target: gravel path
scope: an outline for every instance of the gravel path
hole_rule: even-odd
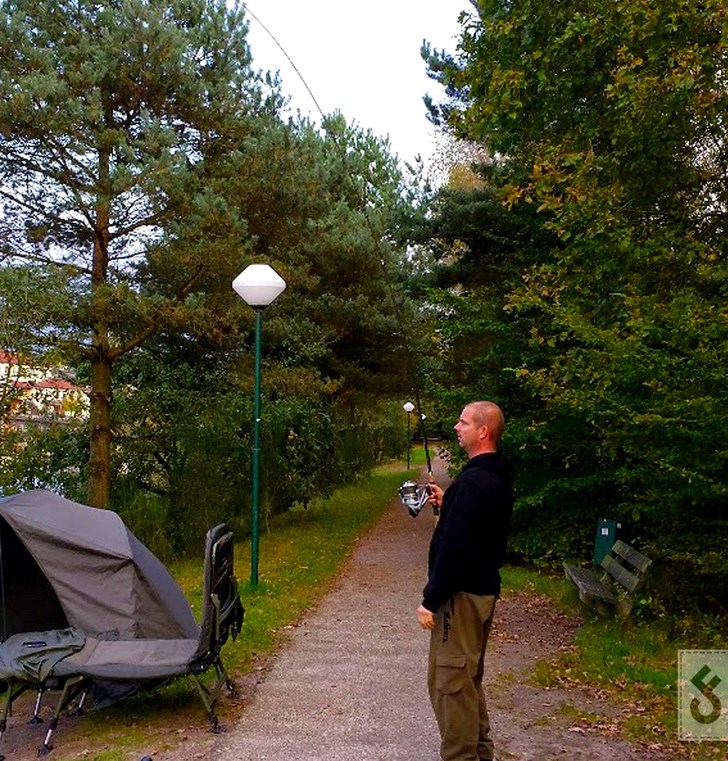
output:
[[[363,761],[411,761],[437,758],[437,733],[426,690],[423,668],[426,661],[427,635],[418,627],[415,612],[423,582],[423,565],[432,524],[431,516],[424,513],[414,520],[404,510],[393,506],[377,527],[358,544],[345,572],[332,592],[292,631],[290,643],[280,654],[235,728],[222,735],[212,757],[218,761],[283,761],[290,758],[300,761],[356,760]]]

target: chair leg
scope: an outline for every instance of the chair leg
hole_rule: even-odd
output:
[[[219,657],[212,664],[216,673],[216,679],[209,687],[204,684],[199,675],[191,674],[195,685],[205,707],[211,726],[211,732],[215,734],[223,733],[225,730],[219,723],[218,719],[214,711],[214,706],[222,691],[224,686],[230,694],[234,694],[236,689],[234,684],[228,675]]]
[[[26,683],[8,682],[5,695],[5,700],[3,708],[2,716],[0,716],[0,743],[7,729],[7,720],[11,713],[13,701],[27,690],[30,689],[30,685]],[[0,752],[0,761],[4,761],[5,756]]]
[[[42,719],[40,717],[40,712],[41,702],[44,691],[44,686],[40,685],[37,692],[32,716],[28,723],[32,725],[36,725],[42,723]]]
[[[58,725],[59,719],[62,711],[74,698],[83,687],[84,681],[84,677],[80,676],[75,676],[65,680],[54,714],[49,723],[49,726],[43,744],[38,750],[38,754],[42,756],[48,755],[52,751],[51,738]]]
[[[12,684],[8,682],[2,717],[0,719],[0,743],[7,728],[7,719],[9,715],[12,698]],[[0,761],[4,761],[5,757],[1,752],[0,755]]]
[[[52,735],[58,724],[58,718],[55,714],[50,720],[47,732],[42,746],[38,748],[38,754],[42,756],[48,755],[54,747],[50,743]]]
[[[237,697],[238,693],[237,690],[237,686],[227,674],[225,674],[225,685],[230,697]]]
[[[75,716],[82,716],[86,714],[85,706],[85,702],[87,698],[90,691],[88,687],[84,687],[82,691],[76,708],[74,712]]]
[[[209,689],[203,684],[197,675],[192,675],[195,686],[205,707],[211,726],[210,731],[214,734],[219,734],[225,732],[220,724],[217,716],[214,711],[215,696],[214,691]]]

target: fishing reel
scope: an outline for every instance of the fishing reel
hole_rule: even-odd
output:
[[[399,487],[398,492],[401,500],[405,507],[407,507],[409,513],[413,518],[418,516],[422,509],[428,502],[431,495],[430,487],[428,484],[420,486],[413,481],[407,480]]]

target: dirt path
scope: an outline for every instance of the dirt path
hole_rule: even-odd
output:
[[[252,673],[241,681],[241,697],[232,701],[224,699],[220,714],[229,731],[219,736],[206,733],[202,720],[196,727],[162,727],[152,747],[123,751],[123,761],[138,761],[144,755],[163,761],[437,761],[439,741],[425,687],[427,634],[418,627],[415,614],[424,580],[427,547],[432,528],[432,514],[424,511],[415,519],[396,501],[382,519],[357,545],[343,573],[331,592],[290,631],[290,640],[265,671]],[[526,593],[507,595],[499,602],[487,657],[486,685],[498,758],[507,761],[669,761],[667,756],[628,744],[619,738],[617,709],[582,691],[536,688],[528,680],[537,662],[553,657],[570,644],[577,624],[555,611],[548,600]],[[99,751],[88,738],[79,745],[67,723],[51,759],[84,758]],[[24,761],[35,757],[32,745],[22,738],[23,731],[16,738],[7,761]]]

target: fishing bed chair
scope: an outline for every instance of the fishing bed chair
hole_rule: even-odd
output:
[[[198,639],[144,639],[110,640],[85,637],[81,647],[52,665],[45,679],[35,686],[41,695],[49,684],[61,691],[42,746],[37,750],[41,756],[52,751],[51,739],[64,709],[79,696],[81,707],[87,694],[100,687],[103,694],[112,695],[115,691],[122,697],[142,689],[151,689],[173,678],[190,675],[205,707],[212,731],[216,733],[223,731],[214,710],[214,705],[225,687],[231,695],[236,688],[226,671],[221,658],[221,649],[229,637],[235,638],[241,629],[244,613],[233,571],[233,535],[223,523],[208,531],[205,546],[203,581],[203,600]],[[8,684],[8,693],[2,722],[6,721],[13,699],[22,691],[21,686]],[[42,641],[47,632],[15,635],[35,644]],[[212,671],[215,675],[213,682],[202,678]],[[39,713],[37,699],[34,717]]]

